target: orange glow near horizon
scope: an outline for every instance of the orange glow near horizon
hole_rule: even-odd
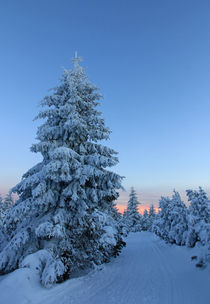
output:
[[[146,205],[140,205],[138,208],[139,213],[142,215],[143,215],[145,208],[148,212],[150,207]],[[124,211],[127,207],[127,205],[123,205],[119,204],[121,205],[116,205],[116,206],[120,213],[123,213]],[[154,207],[156,213],[157,213],[159,209],[156,207]]]

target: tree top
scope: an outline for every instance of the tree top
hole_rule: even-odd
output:
[[[78,57],[78,54],[76,50],[74,56],[72,59],[73,65],[74,63],[74,67],[76,70],[79,66],[79,62],[83,61],[82,60],[82,57]]]

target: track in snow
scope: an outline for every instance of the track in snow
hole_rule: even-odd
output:
[[[153,234],[148,232],[142,232],[129,235],[127,242],[127,246],[118,258],[113,260],[112,262],[101,267],[101,270],[94,271],[83,277],[72,279],[60,284],[49,290],[41,288],[33,293],[33,289],[26,295],[19,298],[18,302],[11,302],[14,304],[44,304],[137,304],[210,304],[210,294],[209,290],[210,282],[210,276],[207,269],[203,270],[197,269],[190,260],[192,250],[182,247],[167,245]]]
[[[45,299],[44,303],[57,304],[59,299],[59,304],[112,304],[151,304],[155,303],[160,304],[191,304],[195,303],[204,304],[210,303],[210,295],[208,298],[208,282],[203,282],[206,273],[198,269],[196,269],[190,260],[185,248],[167,245],[152,234],[147,232],[143,232],[130,235],[127,242],[127,246],[119,257],[111,263],[106,265],[102,270],[88,275],[84,277],[68,281],[56,289]],[[53,293],[56,299],[53,301]]]

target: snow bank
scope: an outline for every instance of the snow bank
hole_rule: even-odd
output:
[[[42,288],[40,285],[40,279],[38,273],[28,268],[23,268],[15,271],[7,275],[1,276],[0,287],[0,292],[1,298],[0,303],[5,304],[20,304],[37,303],[38,299],[40,299],[41,294],[40,292]]]

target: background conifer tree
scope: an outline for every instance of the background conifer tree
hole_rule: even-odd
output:
[[[10,192],[5,196],[4,200],[0,195],[0,220],[2,223],[7,213],[13,205],[14,203],[14,201],[12,197],[12,193]]]
[[[142,220],[141,221],[142,229],[143,231],[147,231],[148,229],[148,223],[149,215],[147,209],[145,209],[143,213]]]
[[[147,222],[147,229],[148,231],[152,231],[152,226],[155,219],[156,215],[154,207],[154,205],[152,204],[149,209],[149,212]]]
[[[140,231],[141,229],[141,216],[139,212],[138,211],[138,205],[140,204],[138,201],[138,199],[135,191],[134,188],[131,188],[131,191],[129,197],[128,205],[126,210],[124,213],[124,218],[129,231],[133,232]]]
[[[0,225],[1,225],[3,218],[3,199],[0,193]]]

